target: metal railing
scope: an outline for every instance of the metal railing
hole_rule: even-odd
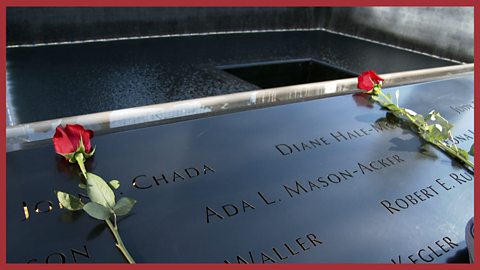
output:
[[[52,138],[56,126],[77,123],[95,131],[108,132],[118,128],[135,127],[140,124],[172,122],[249,109],[296,102],[329,96],[356,92],[357,78],[343,79],[259,90],[207,97],[167,103],[136,107],[54,119],[15,125],[6,128],[6,146],[8,152],[22,149],[30,143]],[[385,79],[386,88],[402,85],[449,78],[473,72],[474,64],[459,65],[392,73],[380,75]]]

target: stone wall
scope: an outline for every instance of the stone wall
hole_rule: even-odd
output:
[[[280,7],[209,7],[141,7],[125,8],[97,7],[68,8],[62,7],[7,7],[7,45],[42,43],[109,38],[177,34],[202,33],[228,31],[270,30],[275,29],[323,28],[366,38],[443,57],[465,62],[473,62],[473,7],[301,7],[288,8]]]

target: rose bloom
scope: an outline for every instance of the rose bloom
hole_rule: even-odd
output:
[[[92,150],[90,139],[93,137],[93,131],[84,129],[84,127],[80,125],[73,125],[67,124],[64,129],[61,125],[57,126],[53,141],[56,153],[57,153],[63,156],[68,160],[72,161],[74,154],[79,150],[83,153],[88,155]],[[84,151],[78,148],[83,145]]]
[[[377,75],[373,70],[369,70],[360,74],[358,77],[358,81],[357,88],[368,91],[372,90],[375,84],[378,84],[382,81],[384,81],[384,79]]]

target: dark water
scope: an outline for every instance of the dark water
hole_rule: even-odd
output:
[[[310,59],[306,59],[302,60],[292,61],[264,62],[256,64],[236,66],[229,66],[222,69],[227,72],[234,75],[261,88],[270,88],[309,83],[350,78],[359,75],[355,73],[342,70],[330,65]]]
[[[221,70],[217,66],[243,64],[267,61],[275,61],[312,58],[354,73],[369,69],[382,73],[452,65],[453,63],[393,48],[320,31],[257,33],[180,37],[107,42],[25,48],[7,48],[7,89],[10,102],[8,106],[12,119],[10,124],[16,124],[119,109],[258,89],[257,87]]]

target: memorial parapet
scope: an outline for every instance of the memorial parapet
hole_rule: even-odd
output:
[[[473,173],[456,164],[447,156],[433,147],[421,148],[424,144],[416,134],[385,119],[385,111],[351,94],[326,98],[105,134],[92,138],[98,152],[86,163],[88,170],[109,179],[121,180],[120,195],[137,199],[137,203],[129,215],[119,219],[120,233],[130,252],[139,263],[452,263],[465,248],[465,226],[473,214]],[[7,262],[12,263],[124,263],[124,259],[113,244],[112,236],[104,224],[91,218],[83,212],[71,212],[61,208],[54,194],[55,189],[78,194],[79,170],[54,153],[52,144],[44,144],[37,147],[7,153],[6,161],[7,173]],[[468,150],[474,139],[473,120],[473,74],[448,79],[385,89],[389,93],[400,90],[400,104],[422,114],[435,109],[454,125],[454,136],[450,142]]]

